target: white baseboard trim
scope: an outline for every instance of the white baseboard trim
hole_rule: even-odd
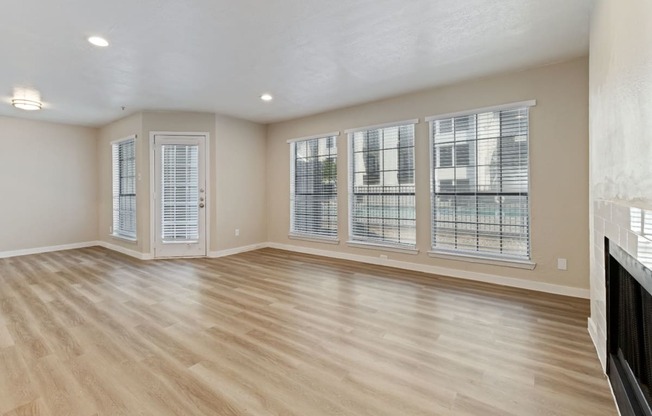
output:
[[[587,318],[588,326],[588,332],[595,348],[603,370],[606,375],[606,358],[603,354],[603,348],[599,348],[599,342],[597,326],[591,317]]]
[[[110,243],[103,241],[99,241],[94,244],[141,260],[151,260],[155,257],[150,253],[143,253]],[[260,243],[247,246],[238,247],[219,251],[213,251],[208,253],[207,257],[212,258],[217,258],[241,253],[256,250],[267,247],[268,243]]]
[[[208,258],[216,258],[223,257],[256,250],[268,247],[270,245],[267,243],[257,243],[259,244],[254,244],[246,246],[239,247],[217,251],[212,251],[208,253]]]
[[[590,299],[590,291],[586,289],[577,288],[501,276],[497,275],[447,268],[438,266],[421,264],[346,253],[290,245],[272,242],[267,244],[267,247],[284,250],[327,257],[356,261],[369,264],[380,265],[414,271],[495,284],[505,286],[573,297],[586,299]]]
[[[43,247],[34,248],[17,250],[0,252],[0,258],[8,258],[29,255],[60,251],[75,249],[85,248],[94,246],[98,245],[96,241],[91,241],[89,242],[85,242]]]
[[[114,244],[104,241],[97,241],[94,245],[102,247],[111,250],[142,260],[152,260],[153,256],[149,253],[143,253],[133,250]]]

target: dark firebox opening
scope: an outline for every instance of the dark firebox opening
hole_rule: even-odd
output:
[[[607,299],[607,329],[608,373],[620,411],[623,416],[652,416],[652,280],[652,272],[621,248],[605,240]]]

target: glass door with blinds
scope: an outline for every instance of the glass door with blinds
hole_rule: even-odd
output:
[[[156,222],[155,257],[185,257],[206,255],[206,213],[207,197],[205,181],[205,136],[184,136],[154,135],[155,183],[155,218]]]

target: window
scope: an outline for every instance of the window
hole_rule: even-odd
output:
[[[431,143],[432,249],[438,251],[520,260],[530,259],[528,128],[528,103],[509,108],[485,111],[457,117],[431,118]]]
[[[355,242],[364,242],[409,248],[414,248],[416,244],[415,186],[414,181],[414,122],[402,125],[353,131],[349,135],[351,153],[350,214],[350,224],[351,240]]]
[[[125,139],[112,143],[113,214],[112,229],[114,236],[130,239],[136,239],[136,160],[135,137]]]
[[[464,143],[455,145],[455,166],[469,166],[470,162],[470,147],[469,143]]]
[[[364,155],[363,161],[364,169],[363,181],[364,185],[380,185],[381,182],[380,177],[380,135],[379,131],[371,131],[368,135],[366,140],[362,143]]]
[[[445,134],[452,133],[453,129],[453,122],[452,118],[447,120],[441,120],[441,122],[437,124],[438,133],[441,134]]]
[[[468,131],[472,128],[475,120],[472,116],[462,116],[451,119],[453,123],[454,128],[457,133]]]
[[[450,146],[441,146],[438,148],[439,160],[439,166],[444,167],[453,167],[453,145]]]
[[[294,235],[330,239],[336,239],[338,222],[337,213],[337,157],[336,136],[331,136],[291,142],[291,228],[290,233]]]
[[[414,163],[414,134],[406,130],[406,126],[402,126],[403,131],[399,127],[398,148],[398,180],[400,185],[414,185],[415,182],[414,177],[415,172]]]

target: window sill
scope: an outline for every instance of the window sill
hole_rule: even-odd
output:
[[[459,261],[491,265],[509,267],[530,270],[534,270],[536,266],[536,263],[527,260],[507,259],[501,259],[492,257],[460,253],[456,253],[440,251],[429,251],[428,253],[429,257],[436,258]]]
[[[397,246],[366,242],[356,241],[347,241],[347,245],[353,247],[393,252],[405,254],[417,255],[420,251],[418,249],[410,247],[405,247]]]
[[[294,240],[300,240],[326,244],[339,245],[339,239],[335,239],[331,238],[323,237],[310,236],[306,235],[290,233],[287,238]]]
[[[120,240],[121,240],[133,243],[137,243],[137,239],[132,237],[129,237],[117,234],[112,234],[109,236],[115,239]]]

